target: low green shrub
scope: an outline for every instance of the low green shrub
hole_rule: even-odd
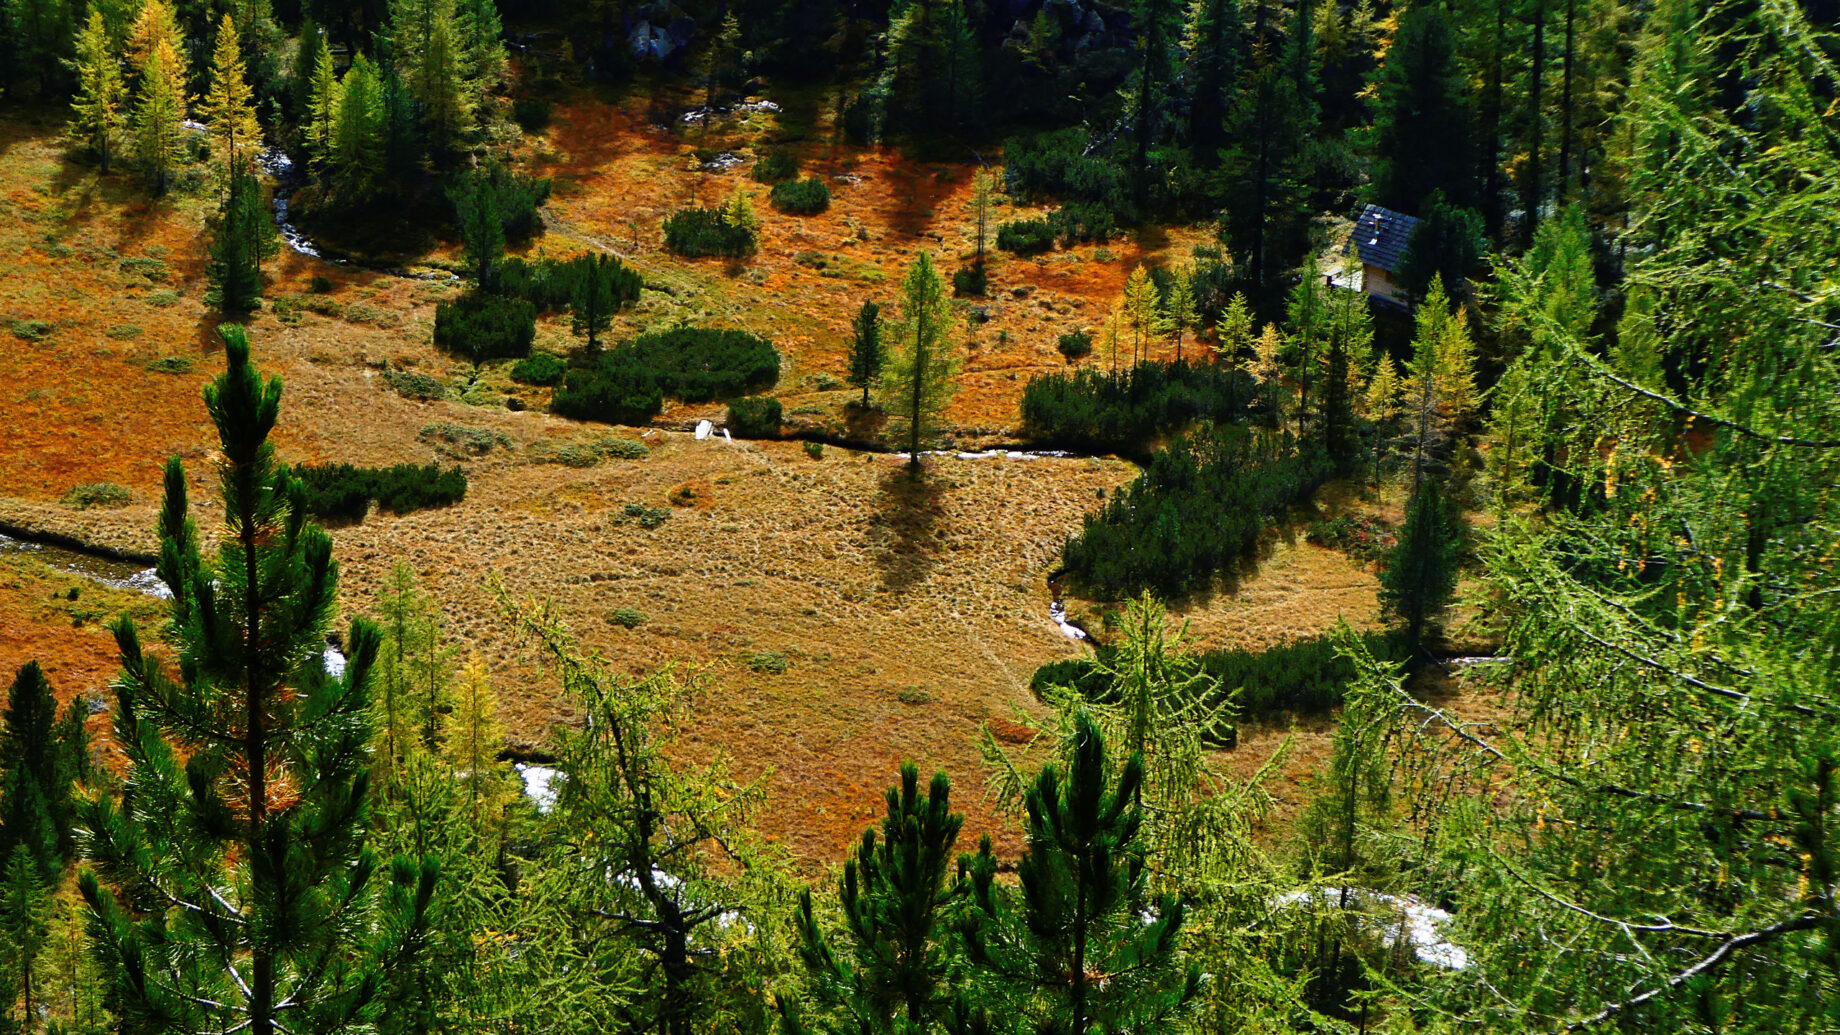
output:
[[[1272,719],[1288,713],[1324,714],[1342,705],[1347,686],[1357,677],[1353,664],[1340,655],[1332,636],[1317,636],[1261,651],[1229,650],[1206,652],[1199,657],[1203,673],[1212,680],[1216,689],[1201,703],[1211,710],[1232,707],[1239,719]],[[1050,687],[1069,687],[1092,700],[1113,701],[1116,693],[1110,681],[1093,659],[1055,661],[1038,668],[1031,680],[1031,688],[1039,695]],[[1397,633],[1367,633],[1360,638],[1372,656],[1383,660],[1404,658],[1408,647]],[[1101,643],[1094,648],[1098,659],[1111,662],[1117,648]]]
[[[503,433],[494,429],[467,426],[453,423],[441,422],[424,426],[418,434],[418,440],[432,445],[441,453],[454,457],[473,457],[487,455],[495,448],[509,449],[513,447],[511,439]]]
[[[821,460],[823,455],[823,443],[815,441],[807,441],[803,443],[803,449],[807,456],[814,460]]]
[[[1057,233],[1052,223],[1044,219],[1026,219],[1007,222],[999,226],[996,242],[998,248],[1020,255],[1027,255],[1045,252],[1053,248]]]
[[[455,355],[477,363],[500,358],[518,358],[528,354],[535,336],[535,309],[529,301],[485,293],[474,293],[452,302],[437,304],[434,332],[434,345]]]
[[[795,178],[799,171],[799,164],[796,157],[788,148],[775,148],[767,151],[758,159],[752,170],[751,176],[757,181],[764,183],[777,183]]]
[[[1113,496],[1101,510],[1085,516],[1081,532],[1066,541],[1062,558],[1073,581],[1092,596],[1108,600],[1150,589],[1168,600],[1207,585],[1220,572],[1252,552],[1271,521],[1307,497],[1333,472],[1334,465],[1318,446],[1298,449],[1288,436],[1254,435],[1241,428],[1219,427],[1212,435],[1181,438],[1155,453],[1139,478]]]
[[[47,337],[54,329],[54,325],[48,321],[36,319],[14,319],[9,322],[9,329],[13,335],[21,340],[35,342]]]
[[[671,512],[668,508],[655,507],[635,502],[629,502],[624,505],[620,520],[633,522],[646,529],[656,529],[668,520]]]
[[[1313,522],[1306,531],[1306,538],[1313,543],[1342,552],[1358,560],[1373,562],[1381,560],[1397,543],[1396,535],[1389,525],[1373,517],[1350,515]]]
[[[1093,339],[1091,334],[1084,331],[1075,331],[1060,335],[1057,342],[1057,349],[1068,362],[1075,362],[1091,354],[1093,350]]]
[[[156,282],[164,281],[169,273],[169,267],[161,259],[146,257],[123,258],[119,263],[119,267],[122,271],[134,274]]]
[[[551,103],[540,98],[522,97],[513,101],[513,118],[524,132],[534,134],[548,126],[552,112]]]
[[[568,371],[568,364],[561,358],[546,352],[535,352],[511,366],[510,375],[512,380],[523,384],[541,386],[552,386],[559,382]]]
[[[788,670],[791,664],[790,660],[784,653],[770,650],[756,650],[745,652],[742,657],[744,664],[755,673],[778,675]]]
[[[539,311],[554,312],[568,308],[573,304],[576,292],[587,267],[594,261],[594,253],[584,253],[566,260],[538,259],[531,262],[511,256],[502,262],[495,291],[500,294],[523,299],[533,304]],[[613,286],[613,309],[618,310],[638,301],[643,285],[642,276],[615,258],[606,264],[611,271]]]
[[[192,369],[193,363],[191,357],[177,356],[163,356],[150,361],[145,365],[146,369],[152,372],[178,375],[187,373]]]
[[[797,180],[786,180],[775,185],[770,192],[770,201],[779,210],[790,214],[809,215],[825,211],[829,207],[831,196],[828,186],[821,177],[811,176]]]
[[[665,244],[670,251],[686,257],[718,256],[740,258],[752,254],[758,246],[758,229],[745,220],[735,218],[728,208],[699,208],[682,209],[668,216],[664,222]]]
[[[570,370],[557,390],[551,409],[564,416],[631,424],[642,423],[660,411],[665,394],[686,402],[704,402],[730,397],[776,383],[781,360],[769,340],[738,330],[683,327],[645,334],[604,353],[592,367]]]
[[[116,340],[130,340],[138,338],[143,334],[143,328],[137,325],[127,324],[110,326],[104,333],[109,337]]]
[[[382,377],[386,385],[398,394],[413,401],[435,401],[447,398],[450,390],[444,381],[429,375],[411,371],[385,370]]]
[[[782,406],[777,398],[766,396],[741,398],[732,401],[728,408],[726,423],[736,433],[748,438],[772,438],[778,435],[782,419]]]
[[[982,262],[975,262],[972,266],[954,272],[953,277],[954,294],[958,296],[980,297],[986,294],[988,287],[988,274]]]
[[[61,499],[62,504],[76,509],[115,508],[129,504],[133,498],[131,491],[125,487],[114,483],[96,482],[80,484],[67,491]]]
[[[370,468],[341,463],[325,465],[305,465],[292,469],[301,486],[301,502],[308,514],[326,520],[361,521],[373,501],[382,510],[398,514],[450,505],[464,498],[468,481],[458,467],[443,471],[436,465],[401,464],[386,468]]]
[[[178,291],[170,289],[160,289],[148,293],[145,298],[146,303],[155,307],[164,308],[172,306],[178,303],[182,296]]]
[[[633,629],[646,622],[646,616],[639,610],[628,607],[619,607],[609,613],[607,620],[612,624],[628,629]]]
[[[1248,373],[1228,365],[1212,363],[1195,364],[1146,361],[1116,375],[1093,365],[1062,373],[1045,374],[1031,379],[1025,388],[1020,407],[1025,435],[1038,444],[1085,451],[1137,452],[1149,442],[1201,420],[1228,422],[1245,418],[1264,397]],[[1091,346],[1084,334],[1063,336],[1062,350]]]

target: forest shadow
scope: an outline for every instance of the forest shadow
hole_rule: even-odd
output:
[[[883,476],[877,489],[874,510],[870,518],[872,552],[884,592],[902,594],[925,581],[937,563],[938,526],[943,515],[944,482],[923,467],[916,470],[904,466]]]

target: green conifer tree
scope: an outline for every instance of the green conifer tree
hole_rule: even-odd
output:
[[[918,768],[910,762],[901,767],[901,785],[886,792],[887,811],[879,840],[873,827],[865,830],[854,857],[846,861],[839,891],[847,936],[847,953],[836,952],[815,919],[810,891],[802,893],[798,914],[799,950],[817,999],[835,1013],[837,1032],[924,1032],[947,1016],[953,1004],[948,979],[954,937],[948,907],[956,893],[948,878],[953,865],[952,851],[964,817],[950,810],[948,778],[937,772],[923,798],[918,786]],[[781,1002],[781,1014],[791,1014],[790,1005]]]
[[[29,1033],[37,1029],[38,1014],[46,993],[41,977],[43,966],[41,959],[50,933],[49,923],[55,903],[42,871],[25,845],[19,845],[12,850],[0,879],[0,946],[0,973],[5,975],[6,983],[0,997],[0,1023],[10,1022],[13,1002],[19,1002],[22,1013],[17,1031]]]
[[[155,44],[142,71],[138,98],[132,117],[134,154],[149,178],[149,187],[155,195],[164,194],[174,168],[181,160],[181,132],[186,110],[182,74],[177,55],[160,39]]]
[[[387,126],[383,89],[375,66],[365,54],[359,54],[339,84],[328,143],[335,186],[352,201],[361,202],[372,198],[382,187],[386,164]]]
[[[256,309],[262,292],[261,266],[264,260],[278,254],[278,235],[258,182],[247,169],[239,169],[231,175],[228,195],[217,220],[207,271],[211,285],[209,298],[225,313],[244,314]]]
[[[1476,195],[1472,117],[1445,6],[1421,3],[1406,10],[1379,77],[1372,195],[1379,205],[1417,215],[1428,196],[1439,190],[1451,205],[1470,206]]]
[[[401,856],[384,866],[367,847],[368,689],[380,637],[368,621],[353,621],[346,640],[352,654],[342,677],[329,676],[322,661],[326,627],[336,605],[337,571],[327,533],[306,521],[298,483],[277,459],[269,435],[279,414],[281,382],[260,380],[241,327],[222,328],[227,368],[203,393],[221,442],[221,538],[214,557],[204,555],[189,510],[186,473],[177,458],[166,465],[158,573],[171,591],[168,657],[148,650],[132,618],[112,624],[123,667],[116,681],[116,739],[126,754],[127,794],[96,796],[84,804],[84,848],[98,869],[79,875],[111,986],[111,1004],[125,1029],[144,1032],[246,1031],[253,1035],[350,1030],[374,1017],[384,973],[416,955],[439,867]]]
[[[881,336],[880,305],[866,299],[852,321],[852,337],[850,346],[848,382],[862,388],[861,408],[867,409],[870,404],[870,389],[877,382],[885,357]]]
[[[575,265],[570,301],[573,332],[587,339],[589,353],[597,352],[600,346],[600,336],[611,327],[613,314],[621,307],[620,279],[626,274],[619,260],[604,253],[598,252],[584,256]]]
[[[975,909],[967,930],[968,959],[1008,985],[1012,1013],[1045,1035],[1086,1035],[1094,1031],[1169,1031],[1199,990],[1200,971],[1182,968],[1176,950],[1186,908],[1174,896],[1151,897],[1142,833],[1144,811],[1138,799],[1145,759],[1135,754],[1115,770],[1108,760],[1105,734],[1084,710],[1074,716],[1067,769],[1049,763],[1026,795],[1028,849],[1017,868],[1020,901],[1012,906],[994,881],[996,866],[987,836],[965,864]]]
[[[1399,618],[1414,649],[1420,648],[1449,603],[1457,580],[1457,556],[1461,543],[1458,523],[1437,479],[1428,477],[1419,482],[1409,504],[1397,546],[1389,554],[1381,579],[1381,601],[1392,614]]]
[[[957,358],[948,338],[954,328],[946,287],[930,257],[924,251],[910,268],[902,283],[901,317],[894,330],[895,347],[885,361],[879,379],[884,404],[905,425],[910,471],[917,473],[921,466],[920,449],[954,392]]]
[[[102,171],[107,174],[113,152],[113,143],[125,124],[122,108],[123,90],[119,61],[99,11],[92,10],[86,25],[77,38],[74,66],[78,79],[78,93],[72,104],[74,114],[72,128],[99,158]]]
[[[56,704],[51,686],[37,662],[29,662],[19,670],[10,688],[0,740],[0,759],[4,759],[5,769],[0,771],[0,858],[10,858],[15,849],[23,848],[44,875],[55,874],[61,861],[60,845],[68,843],[72,806],[70,768],[61,757]]]
[[[495,286],[506,245],[504,223],[497,191],[487,174],[475,172],[465,176],[447,195],[454,206],[464,246],[466,262],[479,289],[490,290]]]

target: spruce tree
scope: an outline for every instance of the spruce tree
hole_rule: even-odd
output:
[[[503,217],[497,191],[487,174],[476,172],[466,175],[448,194],[454,207],[464,246],[465,258],[479,290],[490,290],[495,286],[506,243]]]
[[[54,900],[42,870],[23,844],[9,852],[4,870],[0,872],[0,947],[0,974],[5,976],[4,992],[0,994],[0,1023],[10,1022],[13,1002],[21,1004],[21,1020],[16,1030],[29,1033],[37,1028],[36,1019],[46,993],[41,980],[42,965],[41,960],[49,935]]]
[[[1392,614],[1399,618],[1414,649],[1418,649],[1446,608],[1455,589],[1460,535],[1458,524],[1436,478],[1421,480],[1409,503],[1397,546],[1390,552],[1381,578],[1381,602]]]
[[[255,1035],[342,1031],[366,1023],[380,1005],[381,974],[415,956],[439,867],[400,856],[385,866],[367,846],[369,685],[380,636],[368,621],[353,621],[346,639],[351,657],[342,676],[330,676],[322,662],[326,627],[336,606],[337,574],[328,534],[305,519],[300,484],[278,460],[269,437],[280,411],[281,381],[261,382],[241,327],[222,328],[227,368],[203,393],[219,437],[221,537],[213,557],[203,552],[189,506],[186,473],[176,458],[166,464],[157,571],[172,593],[167,634],[172,652],[153,651],[129,617],[112,624],[123,667],[116,680],[115,739],[126,754],[126,794],[94,796],[84,807],[84,848],[98,869],[81,873],[79,886],[93,913],[98,950],[109,972],[112,1008],[127,1031],[243,1030]]]
[[[92,9],[86,25],[77,37],[74,67],[78,77],[78,93],[72,104],[74,115],[71,127],[98,157],[102,171],[107,174],[113,152],[113,144],[123,127],[123,88],[119,64],[100,12]]]
[[[873,827],[865,830],[854,857],[846,861],[839,891],[847,937],[845,953],[836,951],[815,918],[810,890],[802,893],[797,920],[801,954],[816,998],[836,1015],[836,1032],[925,1032],[952,1007],[948,974],[955,938],[948,908],[956,894],[951,875],[954,845],[964,817],[950,810],[950,784],[944,773],[936,773],[923,797],[919,789],[917,766],[906,762],[900,770],[901,785],[886,792],[887,811],[879,840]],[[782,1000],[781,1014],[796,1013]]]
[[[626,274],[621,264],[615,257],[596,252],[573,263],[574,272],[570,301],[573,333],[586,338],[589,353],[595,353],[600,347],[600,336],[611,327],[612,316],[622,303],[619,281]]]
[[[278,252],[278,235],[257,181],[247,169],[239,169],[231,175],[228,195],[217,219],[207,272],[211,285],[209,298],[225,313],[243,314],[257,308],[261,294],[261,263]]]
[[[1006,984],[1014,1011],[1041,1035],[1086,1035],[1094,1031],[1168,1031],[1199,992],[1199,971],[1183,969],[1175,955],[1186,908],[1175,896],[1150,896],[1139,797],[1145,759],[1135,753],[1120,767],[1108,760],[1105,734],[1084,710],[1074,716],[1067,769],[1049,763],[1025,795],[1027,850],[1017,868],[1020,901],[1013,904],[995,881],[996,864],[986,836],[977,855],[964,861],[975,910],[966,930],[969,959]]]
[[[920,471],[920,449],[954,392],[957,360],[948,338],[953,329],[951,309],[945,286],[930,257],[924,251],[910,268],[902,283],[901,318],[894,329],[895,347],[885,361],[879,380],[886,407],[905,424],[910,472]]]
[[[852,336],[850,345],[848,383],[862,387],[861,407],[866,410],[870,404],[870,389],[877,382],[885,357],[881,337],[880,305],[872,301],[865,300],[852,321]]]
[[[1418,215],[1427,197],[1439,190],[1452,205],[1465,206],[1473,203],[1475,170],[1472,120],[1445,7],[1434,3],[1410,6],[1401,17],[1398,34],[1387,54],[1378,87],[1373,195],[1379,205]]]
[[[0,759],[4,759],[5,769],[0,771],[0,858],[9,858],[16,849],[24,849],[43,875],[55,874],[63,857],[59,847],[67,841],[72,816],[71,769],[61,756],[59,726],[53,690],[36,661],[23,665],[10,687],[0,742]]]

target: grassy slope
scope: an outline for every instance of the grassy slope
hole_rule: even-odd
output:
[[[652,431],[653,456],[582,471],[530,462],[529,446],[597,433],[541,413],[404,400],[382,388],[379,369],[390,364],[457,378],[463,371],[428,346],[433,306],[454,288],[330,266],[287,253],[278,262],[271,298],[327,276],[342,316],[307,315],[286,327],[266,310],[251,323],[259,361],[289,385],[278,440],[287,458],[387,463],[431,458],[417,431],[444,420],[503,430],[515,449],[471,462],[469,499],[450,510],[371,520],[335,533],[348,608],[365,608],[392,562],[408,560],[446,606],[452,636],[491,661],[515,738],[536,745],[568,706],[506,636],[481,587],[492,572],[517,596],[549,596],[614,663],[639,670],[673,659],[712,676],[682,742],[689,756],[731,755],[742,774],[774,771],[764,828],[807,859],[833,859],[878,811],[879,793],[903,757],[946,768],[960,783],[973,830],[992,829],[1014,850],[1014,830],[981,800],[975,734],[984,721],[1034,706],[1025,684],[1038,663],[1080,653],[1048,623],[1045,577],[1082,514],[1135,472],[1120,461],[937,461],[922,491],[905,486],[892,459],[831,449],[814,461],[791,443],[696,444],[686,434]],[[201,201],[145,202],[133,181],[64,162],[55,122],[0,121],[0,319],[47,319],[56,326],[43,340],[0,347],[0,404],[19,431],[0,448],[0,516],[148,549],[161,458],[187,456],[200,499],[208,499],[209,429],[196,393],[218,364],[204,293]],[[674,260],[655,250],[656,219],[690,193],[719,200],[744,173],[692,173],[677,140],[633,117],[582,103],[561,108],[549,139],[532,158],[559,178],[551,232],[536,247],[567,254],[592,241],[619,249],[675,295],[649,291],[627,328],[683,317],[731,321],[770,332],[788,353],[787,404],[836,411],[850,392],[821,389],[816,374],[842,375],[844,325],[863,296],[887,299],[915,248],[966,248],[967,167],[914,165],[895,156],[802,144],[809,167],[864,177],[838,189],[831,213],[798,221],[760,206],[767,225],[762,256],[738,269]],[[1125,244],[1105,263],[1089,248],[1036,261],[994,259],[993,296],[1026,285],[1028,298],[1003,297],[978,333],[952,416],[962,427],[1006,435],[1028,375],[1060,365],[1052,337],[1110,312],[1138,246]],[[1283,542],[1229,594],[1191,609],[1204,645],[1276,642],[1325,629],[1342,612],[1362,626],[1374,621],[1373,577],[1341,556]],[[99,687],[111,669],[108,640],[35,603],[47,595],[42,576],[0,582],[8,633],[0,663],[46,655],[72,692]],[[138,502],[119,511],[70,512],[54,502],[70,485],[100,479],[128,484]],[[625,501],[658,505],[687,482],[703,497],[653,532],[616,520]],[[1282,731],[1251,731],[1231,764],[1251,770],[1282,740]],[[1322,731],[1306,732],[1286,776],[1301,781],[1321,755]],[[752,672],[743,656],[758,649],[784,652],[792,666],[781,676]],[[649,620],[634,631],[604,621],[613,607],[637,607]],[[152,373],[145,364],[168,355],[194,359],[187,373]],[[834,277],[796,259],[821,250]],[[566,327],[547,326],[544,341],[566,348]],[[1153,243],[1180,258],[1182,244],[1159,236]]]

